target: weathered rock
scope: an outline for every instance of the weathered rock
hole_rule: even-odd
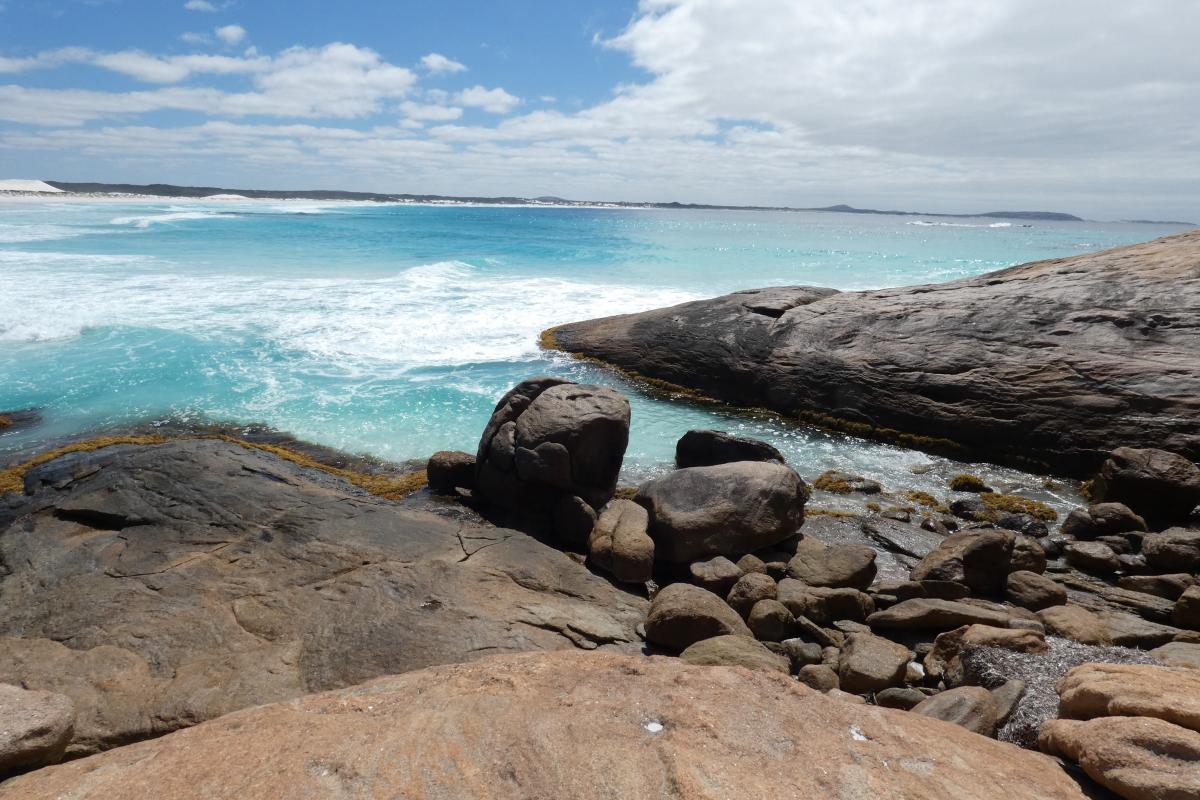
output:
[[[839,620],[865,621],[875,609],[874,603],[869,595],[855,589],[841,588],[812,587],[792,578],[786,578],[778,584],[777,597],[795,616],[804,616],[819,624],[828,625]]]
[[[689,567],[689,573],[693,581],[698,585],[721,596],[726,596],[734,584],[742,576],[742,570],[725,556],[717,556],[709,560],[692,563]]]
[[[1102,543],[1093,541],[1073,542],[1065,546],[1064,553],[1067,563],[1085,572],[1100,575],[1110,575],[1119,570],[1120,564],[1116,555],[1111,548]]]
[[[1067,591],[1059,584],[1047,577],[1030,571],[1017,571],[1008,575],[1006,584],[1005,595],[1007,600],[1017,606],[1035,611],[1057,605],[1064,605],[1067,601]]]
[[[447,666],[391,677],[351,689],[245,711],[172,735],[17,778],[0,789],[0,794],[32,800],[70,796],[86,785],[91,797],[122,800],[162,797],[177,800],[338,796],[514,800],[660,797],[672,793],[687,798],[862,797],[928,800],[1083,800],[1083,794],[1050,758],[982,738],[928,718],[829,699],[778,673],[689,665],[677,659],[640,659],[600,652],[582,657],[561,653],[492,658],[479,664]]]
[[[1043,727],[1038,744],[1044,752],[1077,762],[1092,779],[1127,800],[1192,800],[1200,795],[1200,735],[1161,720],[1142,717],[1109,717],[1083,722],[1068,720],[1051,720]]]
[[[1093,540],[1101,536],[1137,531],[1144,532],[1148,530],[1145,520],[1121,502],[1096,503],[1084,509],[1075,509],[1068,514],[1061,527],[1061,532],[1065,535],[1080,540]]]
[[[853,493],[866,494],[879,494],[882,490],[881,484],[877,481],[867,479],[860,475],[856,475],[838,470],[828,470],[814,479],[813,488],[820,491],[824,491],[836,494],[849,494]]]
[[[1047,558],[1045,550],[1037,540],[1031,536],[1015,533],[1013,550],[1010,559],[1008,569],[1012,571],[1026,571],[1041,574],[1046,570]]]
[[[458,488],[470,490],[474,487],[476,466],[475,457],[467,453],[459,451],[437,451],[429,458],[426,469],[429,489],[436,493],[452,493]]]
[[[663,588],[651,602],[645,626],[647,640],[664,647],[680,651],[701,640],[723,635],[753,636],[741,617],[720,598],[710,592],[690,584],[676,583]]]
[[[1200,502],[1200,469],[1189,458],[1174,452],[1152,448],[1120,447],[1113,451],[1092,480],[1091,495],[1096,502],[1122,502],[1156,529],[1183,521]],[[1194,459],[1200,456],[1193,452],[1189,456]]]
[[[788,658],[774,653],[759,642],[750,637],[734,635],[722,635],[699,641],[691,645],[681,653],[680,658],[687,663],[698,666],[738,666],[753,670],[774,671],[789,675],[791,663]]]
[[[1174,573],[1161,575],[1136,575],[1122,576],[1117,583],[1121,588],[1152,595],[1170,600],[1177,600],[1188,587],[1200,584],[1196,576],[1189,573]]]
[[[611,572],[618,581],[629,583],[643,583],[651,579],[654,565],[654,544],[647,531],[649,522],[647,510],[631,501],[619,498],[610,501],[600,514],[589,539],[589,555],[600,568]]]
[[[881,437],[897,430],[914,436],[906,440],[931,449],[948,448],[975,460],[1029,459],[1073,475],[1089,475],[1114,446],[1162,447],[1200,461],[1200,329],[1186,322],[1186,310],[1200,306],[1200,281],[1194,268],[1200,255],[1200,232],[1193,231],[1126,248],[1028,264],[941,285],[842,293],[808,287],[783,287],[742,292],[663,309],[559,326],[553,333],[560,348],[695,389],[727,402],[756,406]]]
[[[1176,602],[1172,615],[1172,621],[1174,625],[1193,630],[1200,630],[1200,586],[1192,586],[1185,591]]]
[[[768,443],[748,437],[739,436],[716,430],[689,430],[677,442],[675,460],[677,468],[708,466],[743,461],[757,461],[784,464],[786,460],[779,450]]]
[[[822,659],[822,647],[816,643],[806,642],[798,638],[785,639],[780,643],[784,653],[790,658],[793,671],[797,671],[804,666],[821,663]]]
[[[876,575],[876,552],[870,547],[859,545],[827,545],[812,537],[805,537],[795,555],[788,563],[788,575],[812,587],[846,587],[863,590],[870,586]]]
[[[1024,681],[1015,679],[1007,681],[999,687],[990,690],[998,709],[998,725],[1004,725],[1011,717],[1018,707],[1025,694],[1027,687]]]
[[[779,642],[794,635],[795,631],[795,618],[785,605],[773,599],[764,599],[755,603],[747,618],[747,625],[757,639],[774,642]]]
[[[914,581],[937,580],[961,583],[977,594],[994,595],[1003,593],[1010,567],[1016,535],[1010,531],[981,530],[954,534],[948,537],[913,569],[911,575]]]
[[[1171,528],[1163,532],[1147,534],[1142,541],[1142,553],[1149,565],[1162,572],[1176,572],[1183,570],[1200,574],[1200,531],[1180,528]]]
[[[657,557],[673,563],[685,563],[716,555],[737,556],[773,545],[793,535],[803,522],[808,490],[801,478],[788,467],[773,463],[744,461],[713,466],[677,470],[643,484],[634,500],[649,510]]]
[[[927,698],[911,709],[912,713],[938,719],[955,724],[975,733],[991,737],[999,724],[1001,711],[991,692],[980,687],[972,686],[963,686],[944,691]]]
[[[502,652],[634,643],[648,603],[615,587],[559,551],[517,531],[416,511],[366,493],[338,477],[294,464],[271,454],[218,440],[190,440],[150,446],[119,446],[68,455],[28,470],[26,484],[31,494],[0,510],[0,560],[12,573],[1,577],[4,611],[0,617],[0,643],[0,681],[70,696],[78,714],[69,758],[167,732],[243,708],[400,672]]]
[[[741,574],[758,573],[769,574],[765,562],[757,556],[751,553],[747,553],[737,560],[736,565]]]
[[[744,618],[748,616],[755,604],[761,600],[777,598],[777,585],[774,579],[764,573],[751,572],[744,575],[735,583],[726,599],[727,604]]]
[[[1200,669],[1200,643],[1171,642],[1151,650],[1151,655],[1166,666]]]
[[[902,684],[905,676],[905,669],[911,658],[908,648],[881,637],[866,633],[854,633],[847,636],[841,652],[838,668],[840,688],[850,693],[866,693]]]
[[[909,710],[926,699],[926,695],[919,690],[907,687],[889,687],[876,693],[875,698],[876,704],[883,707],[904,710]]]
[[[75,715],[73,704],[69,697],[51,692],[27,690],[17,686],[0,683],[0,780],[10,775],[55,763],[61,759],[71,738]]]
[[[1005,612],[963,602],[926,598],[917,598],[902,602],[881,611],[877,611],[868,617],[867,623],[874,628],[887,629],[946,631],[965,625],[979,624],[1000,627],[1008,627],[1011,617]]]
[[[1046,653],[1048,648],[1044,635],[1034,630],[1005,628],[976,624],[962,626],[938,635],[931,650],[925,657],[923,663],[928,675],[937,680],[946,679],[948,684],[955,685],[962,682],[962,666],[958,659],[964,651],[981,648],[996,648],[1024,653]]]
[[[559,498],[553,507],[552,518],[552,528],[557,539],[562,545],[572,548],[580,548],[588,543],[598,517],[596,510],[580,497],[573,495],[564,495]]]
[[[1111,644],[1112,638],[1107,622],[1089,610],[1071,603],[1049,607],[1038,611],[1038,616],[1044,625],[1047,633],[1084,644],[1100,646]]]
[[[520,513],[550,509],[563,494],[577,496],[593,508],[603,507],[612,497],[628,438],[630,411],[627,399],[608,387],[577,384],[553,378],[536,378],[519,383],[500,400],[482,435],[477,456],[477,486],[486,501]]]
[[[839,681],[837,672],[829,666],[824,664],[816,664],[803,666],[796,675],[799,682],[819,692],[827,692],[839,689]]]
[[[1056,685],[1060,698],[1060,713],[1064,718],[1089,719],[1100,716],[1133,716],[1154,717],[1200,732],[1200,672],[1191,669],[1137,664],[1084,664],[1069,671]]]

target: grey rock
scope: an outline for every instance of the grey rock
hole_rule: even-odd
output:
[[[992,736],[999,724],[1001,711],[992,693],[982,687],[972,686],[964,686],[944,691],[924,700],[910,710],[914,713],[953,723],[984,736]]]
[[[839,680],[838,673],[825,664],[814,664],[801,667],[797,673],[798,681],[811,688],[821,692],[826,692],[839,689]]]
[[[1173,572],[1186,571],[1200,574],[1200,531],[1175,527],[1159,533],[1150,533],[1143,538],[1142,554],[1150,566],[1162,572]]]
[[[1009,572],[1017,535],[1010,531],[990,530],[973,530],[954,534],[947,538],[912,570],[911,577],[915,581],[939,580],[962,584],[975,593],[994,596],[1003,592]]]
[[[732,586],[742,576],[742,570],[725,556],[717,556],[711,559],[692,563],[689,567],[689,573],[693,582],[702,587],[722,596],[727,595]]]
[[[1118,584],[1121,588],[1153,595],[1170,600],[1176,600],[1187,588],[1200,582],[1195,575],[1188,573],[1172,573],[1160,575],[1139,575],[1123,576],[1118,580]]]
[[[1191,586],[1178,599],[1175,604],[1171,619],[1174,625],[1183,628],[1200,631],[1200,586]]]
[[[875,698],[876,704],[884,707],[905,710],[910,710],[921,702],[926,699],[926,695],[917,689],[906,687],[889,687],[876,693]]]
[[[427,465],[428,484],[431,491],[438,493],[452,493],[458,488],[470,490],[474,487],[476,465],[474,456],[460,451],[438,451],[429,458]]]
[[[722,635],[699,641],[689,646],[680,654],[680,658],[687,663],[699,666],[739,666],[754,670],[772,671],[786,674],[790,673],[790,662],[788,658],[774,653],[762,644],[749,637],[737,635]]]
[[[704,589],[686,583],[674,583],[660,590],[651,603],[645,624],[646,637],[648,641],[672,650],[681,651],[698,641],[724,635],[753,636],[741,617],[720,598]]]
[[[747,625],[757,639],[772,642],[779,642],[794,635],[795,631],[795,618],[788,608],[778,601],[773,599],[763,599],[754,604],[747,618]]]
[[[14,685],[0,684],[0,780],[12,775],[58,762],[63,757],[73,732],[75,713],[73,702],[65,695],[44,691],[31,691]]]
[[[777,585],[774,579],[764,573],[751,572],[744,575],[733,585],[726,599],[727,603],[744,618],[748,616],[755,604],[761,600],[768,599],[775,599],[777,595]]]
[[[651,534],[655,541],[657,558],[673,563],[685,563],[716,555],[737,557],[780,542],[792,536],[802,524],[808,492],[804,483],[794,471],[782,465],[764,462],[736,462],[716,466],[681,469],[650,481],[641,487],[635,499],[651,513]]]
[[[805,537],[793,558],[788,563],[788,575],[813,587],[846,587],[863,590],[869,587],[878,573],[875,565],[876,553],[871,547],[857,545],[827,545],[811,537]]]
[[[806,642],[798,638],[790,638],[784,640],[780,643],[784,651],[791,660],[793,671],[797,671],[804,666],[812,664],[818,664],[822,662],[822,647],[815,643]]]
[[[1198,459],[1200,455],[1193,452],[1188,456],[1151,447],[1147,448],[1120,447],[1112,451],[1092,481],[1091,491],[1093,499],[1098,502],[1119,502],[1126,505],[1156,529],[1184,521],[1200,502],[1200,468],[1189,459]]]
[[[934,631],[948,631],[964,625],[978,624],[1008,628],[1011,617],[1010,613],[964,602],[927,598],[918,598],[901,602],[887,609],[877,611],[868,617],[867,623],[877,629],[892,629]]]
[[[555,503],[553,511],[553,528],[556,539],[565,546],[573,548],[580,548],[588,542],[597,520],[596,511],[582,498],[572,495],[564,495]]]
[[[1102,542],[1074,542],[1067,545],[1064,553],[1067,563],[1085,572],[1100,575],[1110,575],[1119,570],[1120,564],[1114,551]]]
[[[1121,502],[1096,503],[1084,509],[1076,509],[1071,511],[1063,522],[1061,528],[1063,534],[1079,540],[1091,540],[1106,535],[1148,530],[1145,520]]]
[[[713,430],[690,430],[677,442],[675,460],[677,468],[707,466],[742,461],[758,461],[785,464],[785,459],[778,449],[768,443],[748,437],[737,436],[726,432]]]

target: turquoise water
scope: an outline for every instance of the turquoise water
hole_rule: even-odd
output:
[[[0,454],[42,440],[105,425],[171,417],[264,423],[316,442],[401,461],[445,448],[472,450],[496,399],[516,381],[543,373],[618,385],[632,395],[634,423],[626,470],[633,479],[662,467],[683,431],[698,426],[741,430],[773,440],[806,477],[833,466],[865,473],[899,486],[930,487],[935,479],[910,469],[933,461],[938,474],[955,466],[917,453],[647,396],[595,367],[538,351],[537,334],[547,326],[771,284],[809,284],[858,289],[948,280],[1038,258],[1063,256],[1154,238],[1174,229],[1132,224],[1020,223],[813,213],[665,211],[504,207],[414,206],[283,202],[11,201],[0,202],[0,410],[38,408],[45,420],[33,430],[0,436]],[[1024,476],[995,470],[998,477],[1020,484]]]

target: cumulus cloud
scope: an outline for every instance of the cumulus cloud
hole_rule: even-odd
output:
[[[247,34],[246,30],[242,26],[235,24],[229,24],[215,29],[214,33],[220,40],[229,45],[235,45],[244,40]]]
[[[207,0],[188,0],[184,5],[185,10],[203,12],[215,12],[219,10],[215,5]]]
[[[482,86],[477,85],[461,91],[455,95],[456,102],[464,106],[480,108],[488,112],[496,114],[507,114],[520,104],[520,99],[501,88],[486,89]]]
[[[455,73],[464,71],[468,68],[463,64],[438,53],[431,53],[422,57],[421,63],[424,68],[431,73]]]
[[[400,111],[409,119],[420,121],[438,121],[442,122],[455,120],[462,116],[463,109],[458,107],[435,104],[422,104],[411,101],[405,101],[399,105]]]

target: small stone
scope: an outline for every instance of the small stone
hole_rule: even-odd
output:
[[[742,570],[725,556],[718,556],[711,559],[692,563],[689,567],[689,573],[693,581],[698,585],[721,596],[726,596],[733,585],[742,576]]]
[[[744,618],[748,616],[755,604],[761,600],[768,599],[775,599],[777,595],[777,584],[770,576],[763,573],[752,572],[744,575],[733,585],[727,597],[727,604]]]
[[[796,555],[788,564],[788,572],[790,576],[814,587],[846,587],[864,590],[870,586],[877,572],[875,563],[876,553],[873,548],[863,545],[827,545],[810,537],[805,537]]]
[[[794,617],[787,607],[775,599],[763,599],[755,603],[748,616],[748,626],[756,638],[764,641],[779,642],[793,634],[795,627],[795,621]]]
[[[792,663],[793,671],[797,671],[804,666],[812,664],[818,664],[822,662],[822,648],[814,643],[805,642],[797,637],[783,640],[780,644]]]
[[[822,664],[804,666],[797,672],[797,679],[802,683],[811,688],[821,692],[826,692],[839,688],[839,676],[831,667]]]
[[[885,707],[906,710],[910,710],[925,699],[925,695],[916,689],[905,687],[890,687],[875,694],[875,704]]]
[[[1063,587],[1051,579],[1037,573],[1026,571],[1017,571],[1010,574],[1007,578],[1005,595],[1009,602],[1017,606],[1035,611],[1056,605],[1064,605],[1067,601],[1067,593]]]

